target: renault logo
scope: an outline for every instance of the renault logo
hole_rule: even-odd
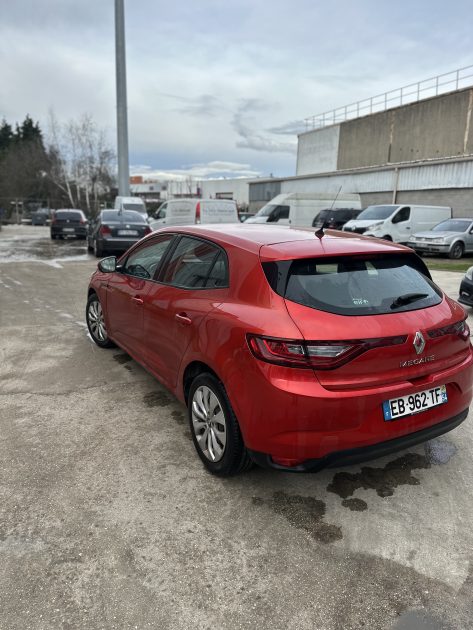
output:
[[[425,347],[425,340],[421,332],[417,331],[414,337],[413,345],[418,355],[422,353]]]

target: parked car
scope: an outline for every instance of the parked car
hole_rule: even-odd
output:
[[[51,239],[66,238],[71,238],[86,239],[88,222],[84,212],[78,209],[61,209],[53,211],[51,219],[50,230]]]
[[[348,231],[384,239],[399,243],[407,244],[412,234],[418,231],[431,229],[439,222],[451,218],[452,212],[450,207],[418,205],[388,204],[370,206],[361,212],[356,219],[348,221],[342,229]]]
[[[96,257],[102,257],[105,252],[117,252],[121,253],[125,251],[147,234],[151,233],[151,229],[147,222],[146,217],[141,213],[134,211],[106,209],[108,210],[102,210],[95,220],[90,223],[87,237],[89,250],[93,250]]]
[[[35,211],[31,214],[31,221],[32,225],[38,225],[42,226],[47,225],[50,219],[49,210],[50,209],[42,208]]]
[[[95,343],[103,348],[117,343],[187,405],[194,446],[204,465],[214,474],[230,476],[255,463],[270,467],[296,471],[316,470],[325,466],[379,456],[433,438],[459,425],[467,416],[472,395],[473,357],[465,311],[432,282],[427,266],[410,249],[374,239],[328,234],[319,238],[312,231],[242,224],[211,227],[164,228],[140,241],[123,256],[103,259],[90,281],[86,311],[87,326]]]
[[[317,214],[312,223],[312,227],[320,229],[323,228],[335,229],[340,230],[347,221],[354,219],[360,214],[361,209],[347,208],[325,208]]]
[[[312,226],[314,218],[322,209],[329,207],[337,208],[346,207],[359,208],[361,211],[361,203],[359,194],[354,194],[344,193],[340,194],[334,193],[315,193],[282,193],[274,198],[264,206],[252,217],[246,220],[250,223],[287,224],[297,227],[308,227]]]
[[[473,266],[468,268],[463,279],[462,279],[459,291],[458,301],[464,305],[471,307],[473,307]]]
[[[473,218],[454,218],[442,222],[435,226],[432,230],[417,233],[412,236],[409,241],[409,246],[413,248],[418,254],[447,254],[451,259],[460,259],[464,254],[473,252]]]

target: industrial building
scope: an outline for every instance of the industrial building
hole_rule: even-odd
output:
[[[298,136],[296,177],[252,180],[249,185],[249,203],[251,211],[255,211],[281,192],[333,192],[360,193],[363,206],[384,203],[411,203],[452,206],[454,216],[473,216],[473,66],[465,68],[325,113],[306,120],[307,130]]]

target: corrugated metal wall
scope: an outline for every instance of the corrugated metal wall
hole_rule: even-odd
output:
[[[445,163],[416,165],[399,168],[398,177],[394,167],[374,170],[344,173],[334,173],[304,177],[290,178],[276,182],[256,182],[249,185],[250,206],[253,210],[281,192],[320,192],[335,193],[341,188],[344,193],[360,193],[364,202],[370,200],[368,204],[392,202],[393,191],[397,188],[396,201],[403,203],[420,203],[451,206],[457,216],[462,215],[473,216],[473,160],[453,161]]]

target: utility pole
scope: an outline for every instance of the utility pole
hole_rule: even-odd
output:
[[[128,127],[127,122],[127,101],[126,78],[126,62],[125,29],[124,0],[115,0],[115,34],[116,56],[116,81],[117,103],[117,142],[118,164],[118,174],[119,196],[130,196],[129,181]]]

